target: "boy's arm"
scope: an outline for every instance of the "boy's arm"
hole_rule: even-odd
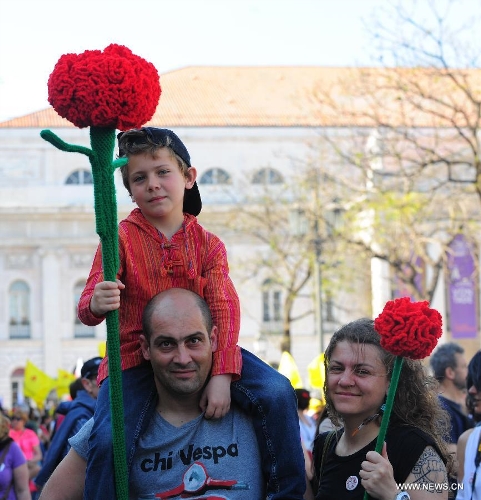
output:
[[[218,347],[214,354],[213,360],[212,375],[231,374],[234,381],[240,378],[242,366],[242,358],[240,348],[237,344],[240,330],[240,305],[237,293],[229,274],[229,268],[225,246],[219,239],[215,237],[207,258],[208,266],[204,273],[207,283],[205,290],[205,299],[211,311],[213,320],[218,329]]]
[[[79,320],[84,324],[88,326],[95,326],[101,323],[105,318],[104,316],[98,317],[93,314],[90,309],[90,304],[96,283],[103,281],[102,258],[101,245],[99,245],[96,252],[90,273],[78,304],[77,311]]]

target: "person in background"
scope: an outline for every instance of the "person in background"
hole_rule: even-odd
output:
[[[452,485],[451,490],[452,494],[451,498],[456,498],[456,493],[457,471],[458,463],[456,453],[458,440],[462,433],[473,427],[473,423],[472,419],[468,417],[465,404],[466,396],[467,361],[464,354],[464,349],[458,343],[450,342],[441,345],[430,355],[429,362],[434,376],[439,384],[439,399],[442,405],[449,414],[451,427],[448,442],[448,449],[452,455],[453,459],[453,467],[449,480]]]
[[[310,393],[307,389],[299,388],[295,390],[297,401],[298,411],[300,430],[301,440],[305,448],[310,452],[312,452],[314,439],[316,430],[316,422],[314,418],[310,416],[307,412],[311,398]]]
[[[52,427],[50,440],[52,440],[55,434],[58,430],[68,412],[73,404],[78,392],[84,389],[81,376],[69,384],[69,388],[70,400],[62,401],[60,402],[55,410],[55,414],[54,423]]]
[[[315,440],[313,461],[318,488],[316,500],[362,500],[366,490],[373,499],[386,500],[444,500],[448,498],[448,490],[436,491],[436,485],[442,484],[447,486],[447,463],[449,469],[451,460],[444,437],[449,431],[449,417],[437,398],[437,385],[432,377],[428,377],[421,362],[404,359],[385,442],[381,453],[374,452],[378,436],[395,357],[380,346],[380,334],[375,330],[373,319],[363,318],[344,325],[333,335],[325,353],[326,378],[324,391],[329,415],[335,425],[342,425],[342,429],[319,435]],[[398,486],[411,483],[424,486],[430,491],[421,488],[404,491]]]
[[[466,381],[468,370],[468,364],[462,347],[454,342],[450,342],[439,346],[430,356],[429,361],[434,376],[439,383],[439,400],[450,416],[451,424],[449,451],[456,452],[456,445],[460,435],[468,429],[473,427],[473,422],[468,416],[465,408],[466,392]]]
[[[36,408],[29,408],[28,415],[28,419],[26,425],[25,423],[25,427],[32,430],[38,434],[38,430],[40,421],[40,413],[38,409]]]
[[[295,390],[297,401],[300,431],[301,443],[303,449],[305,462],[306,474],[306,491],[304,495],[304,500],[311,500],[314,498],[313,493],[310,487],[310,482],[313,478],[312,473],[312,451],[316,428],[316,422],[314,418],[309,415],[307,411],[311,400],[310,392],[304,388],[297,388]]]
[[[476,425],[475,427],[467,430],[459,437],[457,446],[458,468],[458,472],[457,479],[458,483],[462,483],[463,487],[458,489],[456,499],[459,500],[481,500],[481,475],[480,471],[481,459],[481,351],[478,351],[470,361],[468,365],[467,386],[468,394],[466,400],[466,404]]]
[[[36,492],[36,486],[33,480],[39,472],[41,467],[42,455],[39,437],[33,430],[26,428],[26,424],[28,420],[28,413],[20,409],[14,409],[11,419],[11,428],[9,432],[10,437],[17,443],[24,454],[27,461],[30,482],[29,484],[30,492]]]
[[[0,412],[0,499],[5,500],[31,500],[31,496],[29,488],[29,473],[27,463],[24,455],[17,443],[9,436],[10,425],[10,421],[7,416]]]
[[[53,426],[53,416],[50,412],[46,412],[41,416],[41,420],[39,425],[38,434],[40,442],[41,450],[43,458],[44,457],[48,449],[50,442],[51,434],[51,430]]]
[[[81,428],[94,414],[95,406],[99,390],[97,383],[97,378],[99,366],[102,360],[102,357],[95,357],[85,362],[82,367],[81,372],[81,379],[83,390],[78,391],[75,398],[72,402],[61,425],[53,437],[48,451],[44,458],[42,467],[35,480],[37,487],[41,489],[57,466],[66,455],[70,449],[69,438],[75,435]]]
[[[317,420],[316,425],[317,427],[316,431],[316,435],[331,431],[336,429],[336,427],[332,422],[328,415],[327,407],[324,407],[322,411],[320,413]]]

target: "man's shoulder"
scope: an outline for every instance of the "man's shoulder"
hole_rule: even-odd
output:
[[[439,393],[438,398],[441,404],[446,410],[446,411],[451,412],[462,413],[461,406],[460,404],[440,394]]]
[[[90,395],[87,391],[83,390],[77,392],[77,397],[73,401],[71,406],[67,414],[67,415],[74,410],[80,407],[83,408],[87,408],[93,411],[96,403],[96,399]]]
[[[76,434],[68,439],[69,443],[80,456],[87,459],[88,453],[88,442],[94,421],[92,416],[90,419],[86,421],[77,434]]]

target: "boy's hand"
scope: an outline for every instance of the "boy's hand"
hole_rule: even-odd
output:
[[[120,306],[120,291],[124,289],[125,285],[119,280],[115,280],[117,282],[105,281],[95,284],[94,292],[90,302],[90,309],[93,315],[99,317],[104,316],[107,312],[118,309]]]
[[[201,409],[205,412],[205,418],[208,419],[214,418],[215,419],[221,418],[227,414],[230,408],[230,387],[232,376],[227,374],[212,376],[203,392],[200,404]]]

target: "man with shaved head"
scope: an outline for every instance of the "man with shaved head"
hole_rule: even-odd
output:
[[[173,288],[156,295],[145,308],[143,318],[143,333],[140,338],[143,357],[151,363],[157,394],[156,412],[140,437],[132,464],[129,480],[129,498],[179,498],[188,494],[205,495],[214,494],[231,499],[249,498],[253,500],[266,498],[268,478],[263,475],[259,451],[251,417],[233,403],[228,414],[218,420],[206,420],[199,405],[203,389],[209,378],[212,365],[212,354],[217,346],[217,328],[213,324],[208,306],[201,297],[185,289]],[[81,500],[83,495],[89,436],[91,425],[87,424],[71,441],[72,449],[56,470],[42,492],[41,500]],[[286,429],[287,439],[299,439],[299,429]]]

